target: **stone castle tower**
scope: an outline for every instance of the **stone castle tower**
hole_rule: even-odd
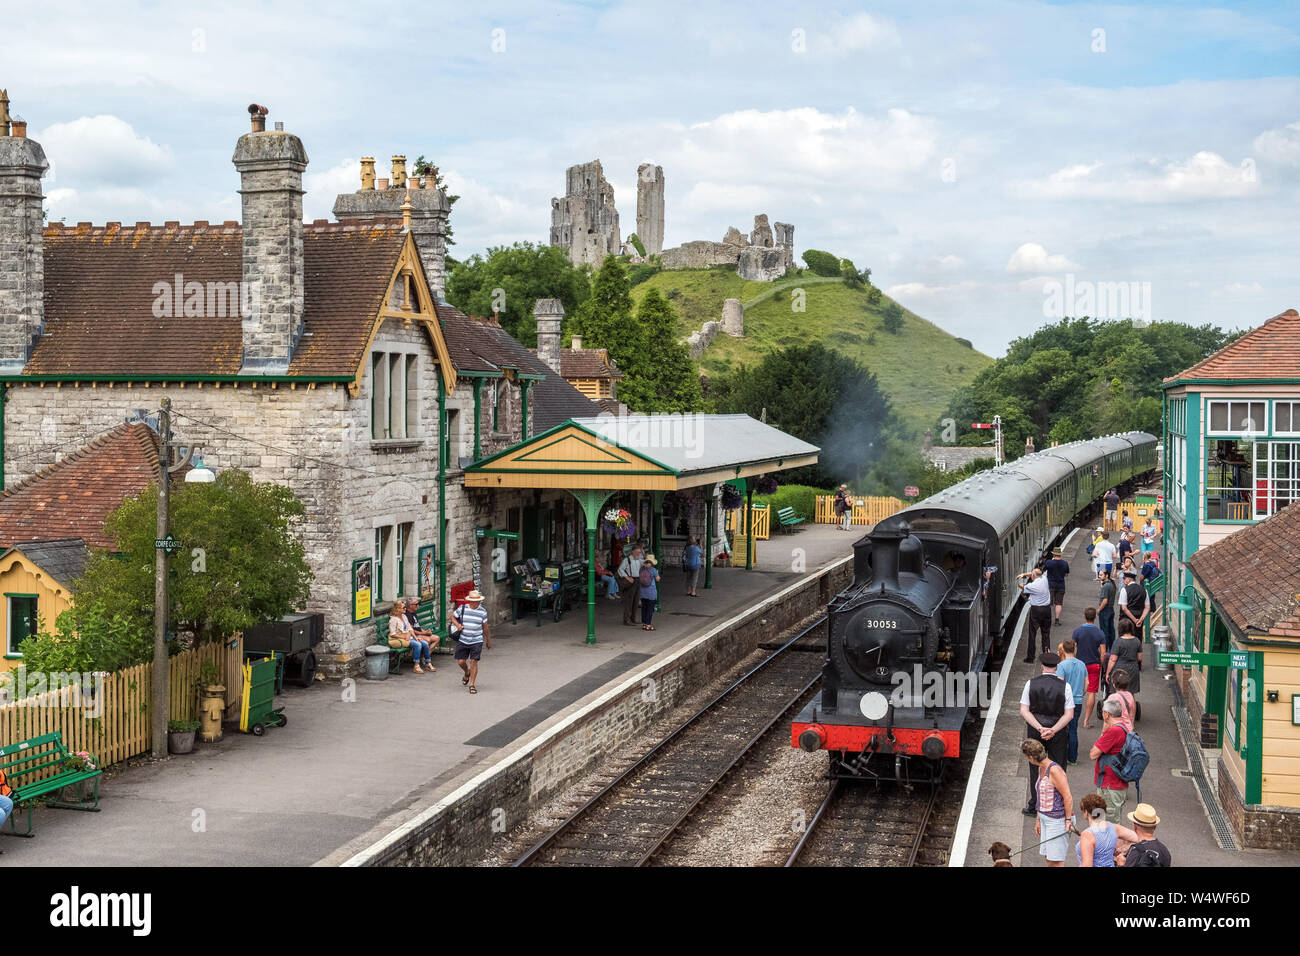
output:
[[[619,254],[622,244],[613,187],[605,179],[600,161],[571,166],[566,171],[566,193],[564,198],[552,198],[552,219],[549,244],[567,249],[571,260],[576,266],[586,263],[598,268],[608,254]]]
[[[637,222],[637,235],[644,247],[647,256],[656,255],[662,252],[664,235],[664,179],[662,166],[645,163],[638,167]]]
[[[302,175],[309,161],[301,139],[278,128],[272,132],[265,129],[266,108],[255,105],[249,107],[252,129],[238,140],[232,160],[240,175],[241,189],[243,248],[242,280],[256,306],[251,315],[243,315],[243,372],[279,374],[286,371],[303,328],[305,312]]]
[[[26,138],[26,122],[10,119],[8,94],[0,89],[0,371],[20,372],[44,323],[43,197],[40,180],[50,166],[42,148],[36,141]]]
[[[392,179],[375,179],[375,160],[369,156],[361,158],[361,188],[355,192],[338,195],[332,211],[336,219],[353,218],[368,220],[379,218],[402,218],[402,205],[410,198],[411,228],[430,287],[437,298],[442,298],[446,281],[446,239],[450,207],[445,191],[437,187],[434,175],[407,178],[406,156],[392,156]]]

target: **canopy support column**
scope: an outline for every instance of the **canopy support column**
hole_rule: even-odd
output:
[[[711,575],[713,563],[714,514],[715,508],[714,485],[710,485],[707,490],[706,501],[706,535],[704,551],[705,570],[704,581],[704,589],[711,589]]]
[[[595,580],[596,535],[601,512],[605,504],[615,492],[610,490],[583,489],[579,490],[569,489],[583,510],[586,526],[587,625],[586,644],[591,645],[596,644],[595,629],[595,611],[596,605]]]
[[[651,495],[652,508],[651,513],[651,547],[658,563],[657,569],[663,567],[662,540],[662,504],[665,494],[663,490],[652,490]],[[662,609],[662,602],[663,584],[661,578],[655,608],[656,612]]]
[[[752,478],[746,484],[745,532],[747,540],[746,570],[753,570],[753,551],[754,547],[752,501]]]

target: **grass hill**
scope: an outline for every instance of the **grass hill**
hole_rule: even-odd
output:
[[[893,300],[883,295],[875,306],[869,303],[867,288],[853,289],[838,279],[805,275],[772,283],[743,281],[731,268],[704,269],[659,271],[631,289],[637,303],[650,288],[656,288],[672,303],[680,318],[679,335],[684,338],[708,321],[720,319],[725,298],[739,298],[744,306],[745,337],[738,339],[719,334],[703,355],[698,365],[705,374],[723,373],[736,366],[757,363],[766,351],[817,341],[860,361],[875,374],[904,423],[919,436],[944,411],[955,388],[970,384],[977,373],[994,360],[905,308],[902,328],[896,335],[883,330],[883,311]],[[791,289],[804,289],[806,312],[792,311]]]

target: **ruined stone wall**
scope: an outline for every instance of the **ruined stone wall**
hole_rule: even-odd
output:
[[[552,199],[552,219],[549,244],[566,248],[574,265],[586,263],[598,268],[608,254],[619,254],[622,244],[613,187],[606,181],[599,159],[570,167],[566,171],[566,192],[564,197]]]
[[[637,235],[644,247],[647,257],[663,252],[664,223],[664,183],[663,170],[661,166],[644,163],[638,167],[637,225]]]

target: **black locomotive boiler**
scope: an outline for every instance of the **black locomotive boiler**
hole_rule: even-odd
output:
[[[1031,569],[1112,486],[1125,491],[1156,466],[1156,438],[1137,432],[1052,447],[967,479],[882,521],[854,545],[854,580],[828,604],[828,642],[821,692],[792,723],[792,745],[808,751],[831,751],[831,776],[905,781],[939,777],[946,759],[961,756],[961,727],[988,702],[990,683],[984,668],[1012,628],[1020,604],[1014,581],[1017,574]]]

